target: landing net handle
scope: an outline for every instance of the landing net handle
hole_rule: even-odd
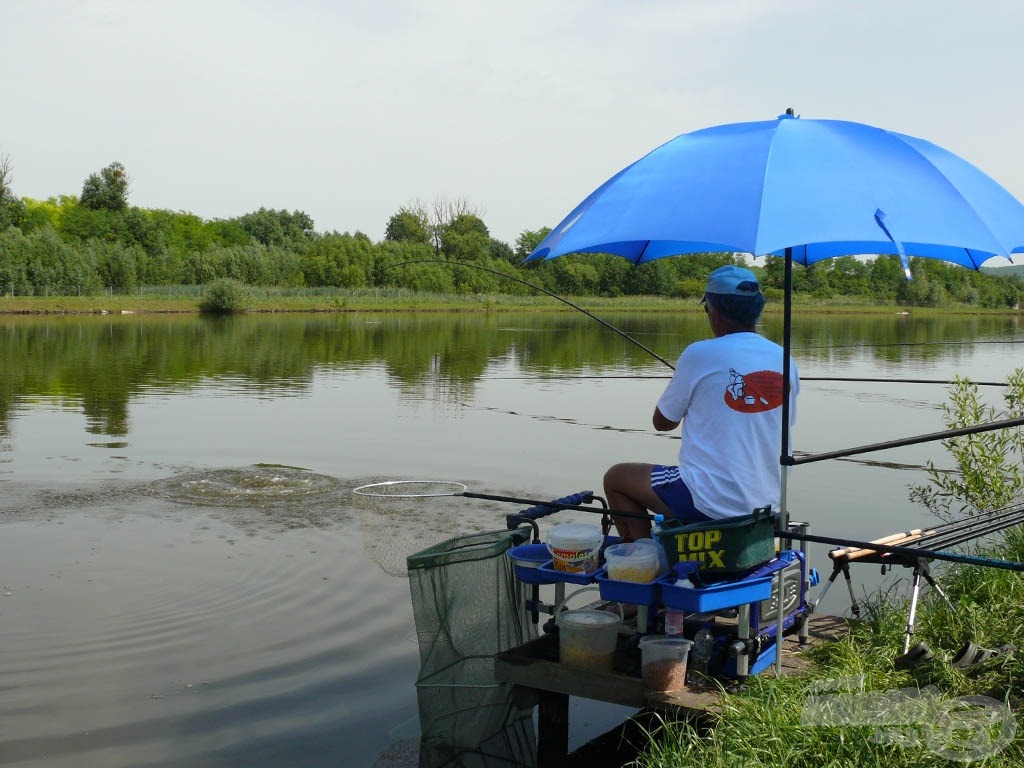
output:
[[[612,525],[612,521],[609,515],[604,513],[608,508],[606,500],[589,490],[575,493],[549,502],[541,503],[515,513],[506,516],[506,525],[509,530],[513,530],[524,524],[530,525],[533,530],[533,543],[540,543],[539,529],[536,520],[553,514],[564,509],[573,509],[596,502],[600,504],[602,515],[601,527],[603,535],[607,535]],[[592,509],[587,511],[599,511]]]

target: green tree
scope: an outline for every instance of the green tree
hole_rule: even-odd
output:
[[[801,265],[794,265],[792,275],[794,291],[811,294],[820,298],[828,298],[832,296],[832,289],[830,285],[828,267],[821,262],[805,266]]]
[[[105,243],[98,241],[91,241],[88,245],[87,250],[92,252],[93,256],[91,260],[96,266],[98,278],[103,286],[120,291],[130,291],[136,287],[138,278],[138,269],[137,264],[139,256],[144,254],[139,246],[126,246],[120,243]]]
[[[59,197],[52,197],[44,201],[27,198],[23,199],[25,206],[25,217],[21,227],[26,234],[49,225],[57,232],[61,232],[63,228],[64,211],[68,206],[78,206],[78,198],[71,196],[61,196]]]
[[[453,218],[441,231],[440,242],[441,253],[450,258],[458,260],[477,260],[488,256],[490,249],[490,237],[488,229],[480,217],[472,213],[463,213]]]
[[[933,259],[915,258],[910,260],[911,279],[902,281],[897,289],[896,298],[901,304],[919,307],[935,307],[942,306],[948,303],[949,297],[945,289],[941,272],[934,271],[932,267]]]
[[[349,234],[330,233],[317,239],[301,257],[301,269],[306,284],[312,286],[362,287],[371,283],[375,264],[375,247],[368,237],[363,233]],[[421,243],[421,248],[426,249],[430,247]],[[412,245],[408,241],[398,241]]]
[[[514,251],[508,244],[503,241],[491,238],[489,242],[489,256],[491,260],[495,262],[513,264],[517,263]]]
[[[428,214],[420,204],[413,206],[404,206],[390,218],[387,224],[385,234],[385,240],[391,242],[408,242],[429,246],[432,242],[432,232]]]
[[[864,261],[853,256],[843,256],[831,260],[828,280],[834,294],[842,296],[867,296],[870,291],[870,268]]]
[[[300,211],[289,212],[285,210],[270,210],[261,207],[258,211],[245,214],[236,220],[245,232],[256,241],[265,245],[287,247],[303,251],[315,235],[313,219],[305,213]]]
[[[522,262],[543,240],[552,231],[547,226],[537,230],[522,230],[517,237],[514,248],[514,253],[517,263]]]
[[[25,216],[25,203],[15,196],[11,187],[13,171],[9,156],[0,154],[0,233],[12,226],[20,226]]]
[[[93,173],[85,180],[79,200],[85,208],[97,210],[122,211],[127,208],[128,202],[129,179],[126,174],[124,166],[119,162],[114,162],[97,173]]]
[[[25,251],[22,255],[27,282],[33,294],[47,296],[68,296],[91,292],[97,286],[95,264],[90,254],[81,248],[74,248],[63,241],[52,227],[46,226],[29,233],[23,243]]]
[[[658,295],[665,296],[669,295],[678,283],[676,279],[669,259],[661,259],[634,266],[626,273],[622,288],[623,292],[630,295]]]
[[[899,257],[894,255],[879,255],[870,263],[868,280],[870,293],[874,301],[894,301],[906,280],[905,274]]]
[[[32,291],[32,287],[28,279],[26,262],[29,249],[28,237],[16,228],[12,227],[0,232],[0,293],[7,295],[29,295]]]

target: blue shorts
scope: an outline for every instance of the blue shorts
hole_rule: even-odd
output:
[[[713,519],[696,509],[690,490],[682,480],[677,466],[654,465],[651,472],[651,486],[658,496],[669,508],[673,516],[684,522],[690,523],[705,522]]]

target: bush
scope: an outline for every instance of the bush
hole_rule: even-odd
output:
[[[213,314],[228,314],[244,312],[250,304],[251,295],[247,286],[240,282],[232,279],[225,278],[211,282],[199,304],[199,308],[202,313]]]

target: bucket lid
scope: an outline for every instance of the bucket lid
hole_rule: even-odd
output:
[[[553,546],[570,549],[593,547],[599,546],[603,541],[603,536],[599,527],[593,525],[581,523],[565,523],[554,526],[549,533],[549,540]]]
[[[591,609],[579,609],[562,613],[558,617],[558,624],[563,625],[569,625],[575,629],[602,629],[621,624],[621,618],[607,611]]]
[[[691,640],[679,637],[659,635],[645,635],[640,638],[639,645],[641,649],[646,646],[653,646],[658,645],[662,646],[679,647],[685,650],[694,644]]]

